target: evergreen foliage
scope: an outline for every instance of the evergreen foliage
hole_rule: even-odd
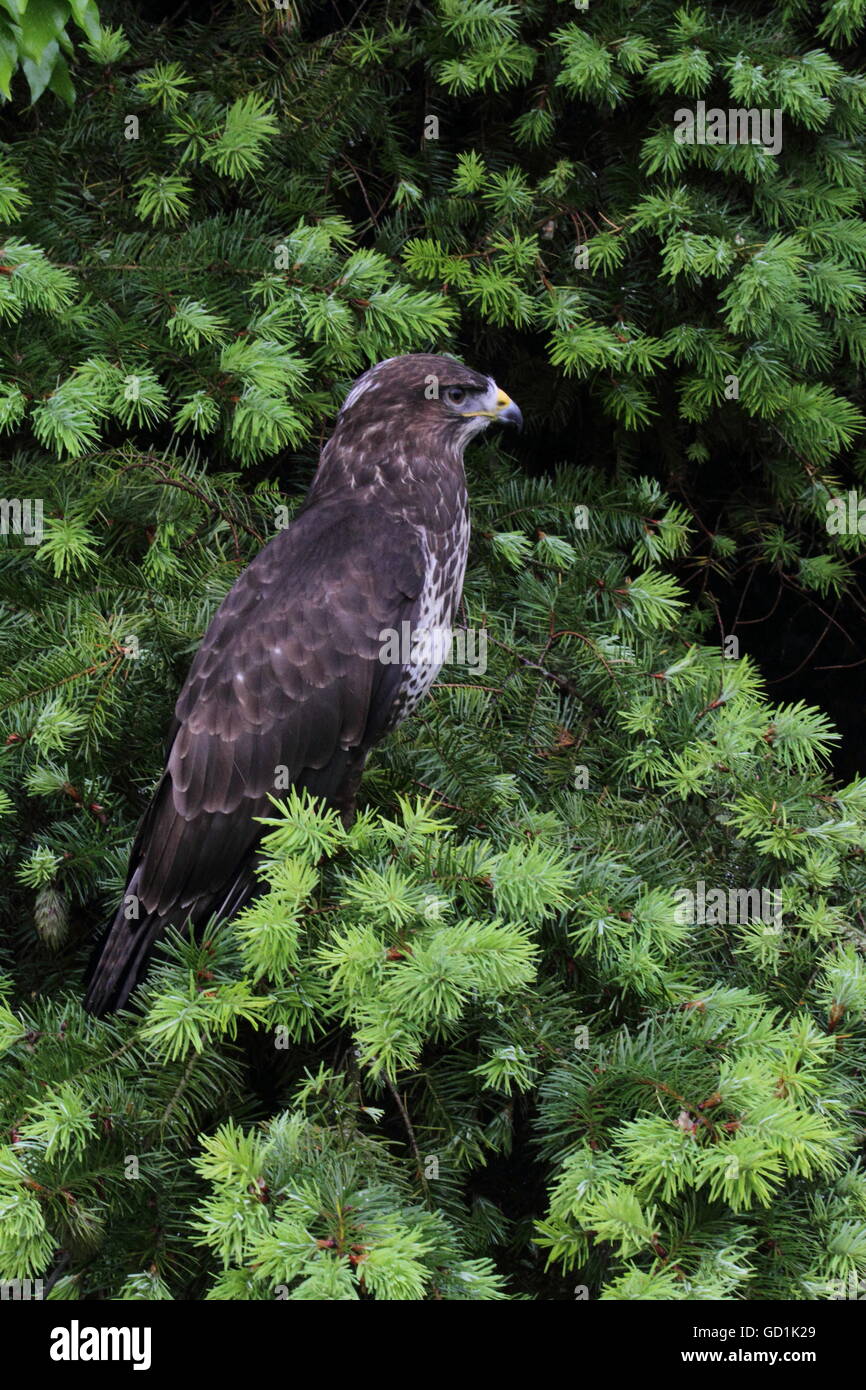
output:
[[[82,47],[56,35],[51,81],[9,86],[18,0],[0,0],[0,219],[2,498],[44,504],[41,543],[5,522],[0,559],[0,985],[0,1280],[43,1276],[51,1298],[268,1300],[593,1298],[671,1300],[818,1299],[866,1273],[866,1177],[861,1164],[866,1026],[866,779],[833,779],[834,725],[806,699],[774,699],[756,652],[732,653],[718,618],[718,584],[764,575],[813,604],[861,603],[860,534],[827,531],[827,500],[863,480],[865,78],[860,65],[863,0],[707,5],[438,0],[423,11],[374,3],[345,25],[328,7],[234,4],[156,27],[119,4],[28,4],[19,34],[45,11],[86,31]],[[152,968],[136,1011],[98,1022],[81,1011],[81,971],[100,924],[120,899],[130,838],[161,767],[161,740],[193,650],[239,571],[300,503],[326,432],[353,376],[381,357],[433,348],[495,372],[529,417],[529,471],[490,435],[467,455],[474,532],[460,628],[484,639],[488,665],[450,663],[419,713],[374,754],[351,830],[321,806],[286,792],[267,819],[265,895],[196,942],[177,932]],[[674,113],[698,103],[782,111],[783,147],[677,143]],[[775,910],[713,911],[709,893],[771,895]],[[706,911],[682,912],[706,885]]]

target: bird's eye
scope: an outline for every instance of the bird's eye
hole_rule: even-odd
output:
[[[445,394],[448,401],[453,404],[460,405],[465,401],[467,393],[465,389],[457,386],[452,386],[447,388]]]

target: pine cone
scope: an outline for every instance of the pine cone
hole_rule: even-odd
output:
[[[34,916],[36,931],[43,942],[52,950],[58,950],[68,937],[69,923],[68,899],[53,885],[49,885],[39,890],[36,897],[34,909]]]

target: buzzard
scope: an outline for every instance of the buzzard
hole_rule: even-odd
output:
[[[466,443],[493,420],[522,425],[520,410],[493,380],[446,357],[416,353],[382,361],[359,377],[345,400],[302,509],[241,574],[211,621],[180,693],[167,743],[165,768],[132,847],[125,896],[92,961],[84,1006],[99,1015],[123,1007],[144,972],[154,943],[172,926],[199,925],[235,914],[260,888],[255,873],[256,851],[277,778],[328,802],[349,822],[369,749],[412,711],[434,681],[444,657],[441,641],[420,640],[424,659],[384,660],[385,634],[450,631],[461,593],[470,534],[462,457]]]

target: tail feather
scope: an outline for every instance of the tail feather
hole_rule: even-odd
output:
[[[131,855],[132,870],[122,902],[94,952],[85,977],[84,1008],[98,1016],[122,1009],[145,974],[154,945],[172,926],[185,931],[191,925],[200,931],[212,918],[221,921],[232,917],[264,889],[255,871],[261,860],[258,836],[246,849],[233,877],[191,898],[185,873],[175,901],[165,901],[153,887],[154,875],[164,883],[166,868],[160,857],[149,854],[148,837],[152,835],[163,782],[141,824]],[[295,784],[339,810],[347,827],[352,823],[356,795],[367,753],[341,749],[323,769],[307,769]],[[158,854],[174,855],[177,845],[167,841]],[[128,917],[128,905],[137,903],[140,917]],[[146,894],[140,881],[146,876],[152,888]],[[146,911],[141,897],[146,897],[154,910]]]
[[[198,928],[213,918],[224,919],[234,915],[261,889],[247,866],[234,880],[226,893],[203,896],[183,910],[164,913],[154,912],[130,919],[126,914],[126,901],[121,905],[96,949],[87,972],[84,1008],[99,1017],[123,1008],[145,973],[154,944],[172,927],[184,927],[189,923]],[[134,877],[126,892],[133,891]]]
[[[171,924],[170,920],[155,913],[138,920],[127,920],[121,907],[94,954],[88,973],[84,1007],[88,1012],[101,1016],[124,1007],[143,973],[154,943]]]

